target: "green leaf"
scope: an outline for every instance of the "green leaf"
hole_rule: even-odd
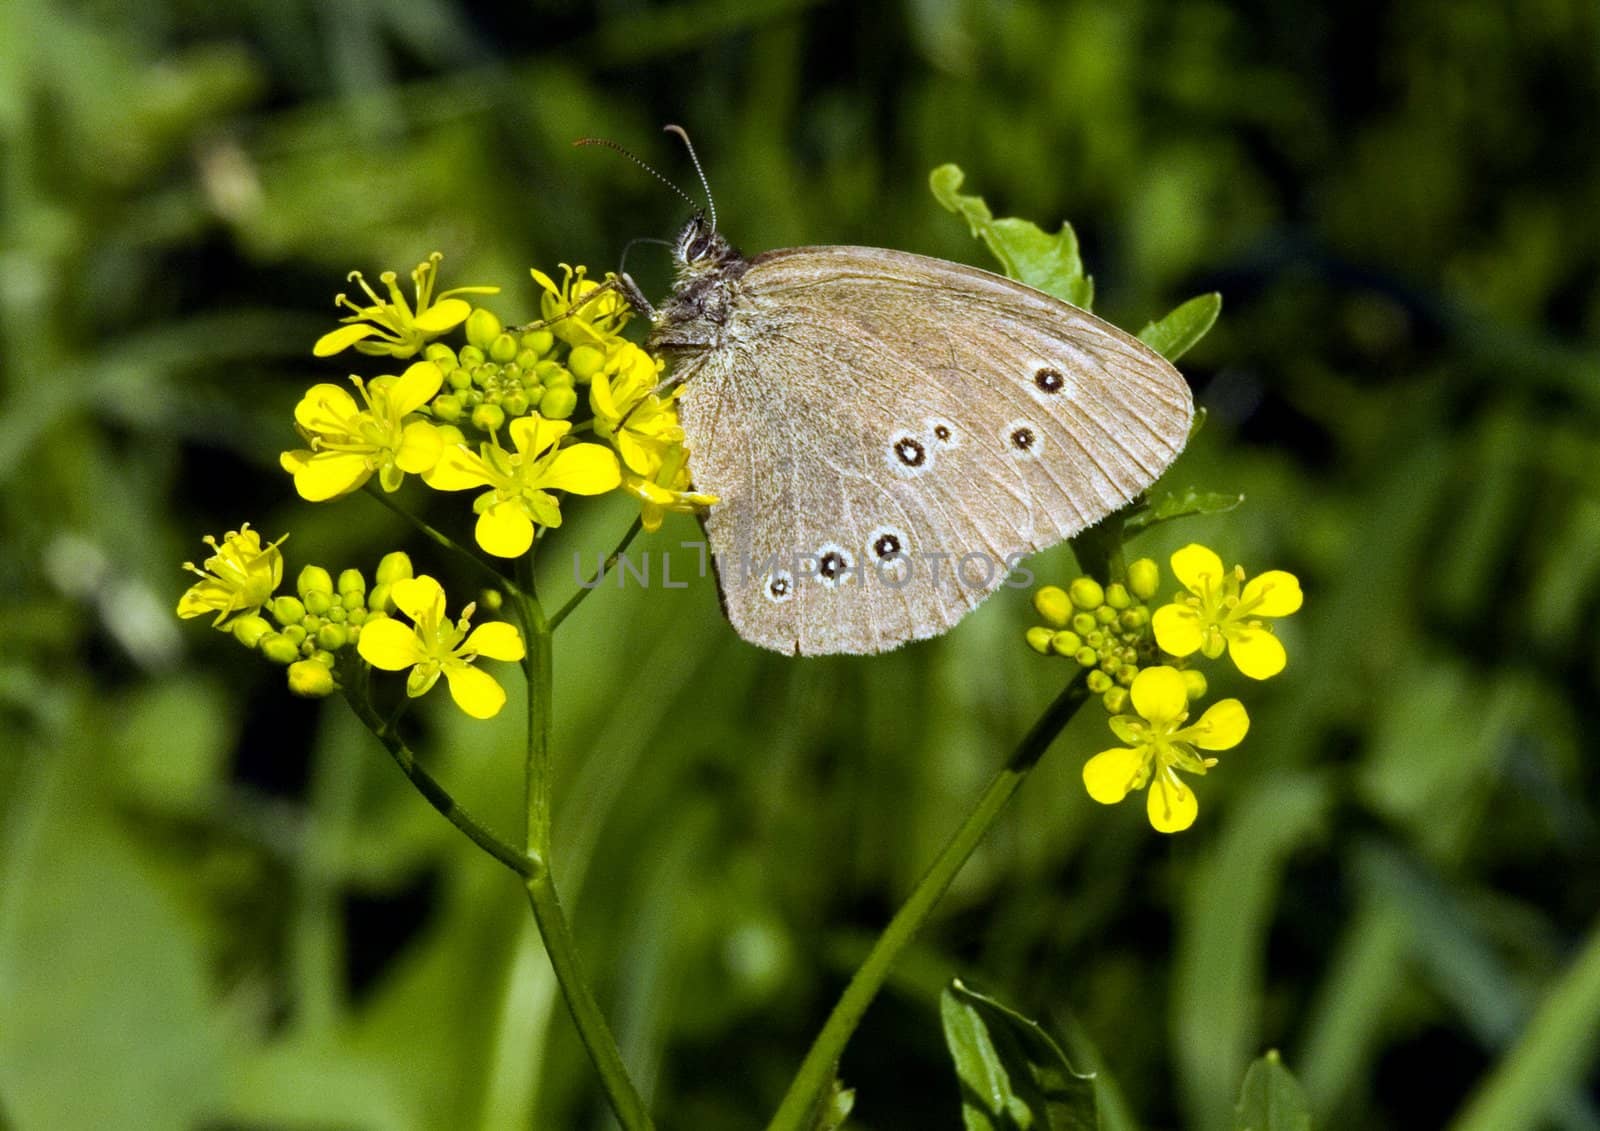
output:
[[[945,1035],[961,1086],[963,1119],[966,1131],[1095,1131],[1099,1127],[1092,1077],[1076,1074],[1057,1045],[1038,1025],[956,980],[941,994],[941,1014]]]
[[[1125,520],[1124,527],[1129,532],[1149,528],[1164,522],[1183,517],[1224,513],[1235,508],[1243,502],[1244,495],[1236,493],[1204,491],[1190,487],[1182,491],[1168,493]]]
[[[1030,221],[1014,218],[995,219],[982,197],[957,192],[964,180],[963,170],[951,163],[935,168],[930,175],[930,188],[941,205],[966,219],[973,235],[982,239],[1001,264],[1006,275],[1046,293],[1087,310],[1093,302],[1093,281],[1084,271],[1075,234],[1068,222],[1053,236]]]
[[[1235,1114],[1234,1131],[1310,1131],[1312,1124],[1308,1105],[1300,1085],[1282,1063],[1278,1051],[1272,1050],[1252,1064],[1246,1074]]]
[[[1220,293],[1212,292],[1186,301],[1159,320],[1147,324],[1138,334],[1139,339],[1152,347],[1170,362],[1174,362],[1202,339],[1214,325],[1221,311],[1222,301]]]

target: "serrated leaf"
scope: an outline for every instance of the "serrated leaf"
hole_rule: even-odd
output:
[[[1235,1114],[1234,1131],[1311,1131],[1311,1114],[1303,1090],[1290,1072],[1283,1065],[1277,1050],[1272,1050],[1252,1064],[1246,1074]]]
[[[930,188],[941,205],[966,219],[973,235],[983,240],[999,262],[1007,276],[1084,309],[1090,309],[1093,299],[1093,281],[1084,271],[1077,240],[1071,225],[1064,222],[1060,231],[1052,236],[1030,221],[1017,218],[995,218],[982,197],[958,193],[965,175],[957,165],[947,164],[934,169],[929,177]]]
[[[1124,529],[1129,532],[1146,529],[1167,521],[1183,517],[1224,513],[1235,508],[1243,502],[1244,495],[1236,493],[1202,491],[1192,487],[1179,492],[1169,493],[1150,503],[1142,510],[1128,517],[1124,523]]]
[[[963,1121],[966,1131],[1098,1131],[1098,1117],[1092,1077],[1076,1074],[1055,1042],[1037,1024],[956,980],[942,993],[940,1007],[946,1041],[953,1058],[961,1088]]]
[[[1174,362],[1203,338],[1217,321],[1222,305],[1221,295],[1215,291],[1191,299],[1181,304],[1162,318],[1146,325],[1138,334],[1139,339],[1152,347],[1170,362]]]

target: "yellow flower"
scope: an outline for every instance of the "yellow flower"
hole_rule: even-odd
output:
[[[227,531],[220,545],[211,535],[203,539],[215,552],[205,560],[203,569],[187,561],[182,567],[203,579],[189,588],[180,599],[176,611],[179,617],[187,619],[215,612],[213,627],[226,630],[231,619],[255,615],[272,596],[282,579],[283,563],[279,546],[287,535],[263,548],[259,534],[244,523],[238,531]]]
[[[379,277],[389,293],[388,301],[381,300],[357,270],[348,277],[360,285],[371,302],[363,307],[340,293],[334,302],[354,312],[340,320],[347,324],[322,336],[313,347],[315,356],[328,357],[354,345],[360,353],[407,358],[413,356],[432,338],[442,335],[466,320],[472,309],[469,303],[453,296],[463,294],[496,294],[500,288],[491,286],[463,286],[433,295],[441,253],[436,252],[411,272],[415,295],[415,310],[406,300],[398,287],[396,272],[386,271]]]
[[[660,470],[669,450],[683,441],[683,433],[675,408],[676,391],[663,399],[652,392],[659,383],[663,363],[634,344],[622,340],[613,347],[602,370],[593,375],[589,391],[596,436],[612,442],[626,467],[640,476],[653,478]]]
[[[515,450],[508,452],[495,441],[483,443],[478,455],[459,445],[447,451],[424,479],[434,489],[449,491],[489,487],[473,504],[479,516],[475,530],[476,539],[485,552],[510,559],[525,553],[532,544],[535,525],[558,527],[562,521],[557,498],[550,492],[565,491],[592,496],[617,488],[622,480],[616,457],[610,449],[594,443],[577,443],[561,448],[560,441],[572,426],[568,421],[551,421],[535,413],[514,419],[508,427]]]
[[[541,297],[541,311],[551,333],[571,345],[609,345],[633,313],[626,300],[614,289],[587,301],[582,301],[603,285],[587,278],[587,267],[562,264],[563,282],[558,286],[547,274],[532,268],[530,274],[545,292]]]
[[[1171,556],[1173,572],[1188,592],[1155,612],[1152,623],[1157,642],[1165,652],[1181,658],[1198,651],[1215,660],[1226,649],[1239,670],[1248,677],[1263,680],[1283,670],[1287,658],[1282,644],[1258,618],[1287,616],[1301,608],[1302,596],[1297,577],[1285,571],[1268,571],[1247,582],[1242,565],[1226,573],[1216,552],[1192,543]]]
[[[455,623],[447,620],[445,592],[434,578],[424,575],[395,581],[388,594],[396,607],[414,622],[411,627],[386,617],[366,622],[356,645],[360,656],[374,667],[395,672],[411,668],[407,681],[407,696],[419,697],[431,689],[443,673],[455,703],[473,718],[486,719],[498,714],[507,699],[504,690],[493,677],[472,665],[480,657],[516,662],[524,657],[524,645],[516,627],[506,622],[489,622],[467,633],[475,605],[469,604]]]
[[[1130,698],[1139,716],[1119,715],[1109,720],[1112,731],[1129,746],[1106,750],[1091,758],[1082,771],[1089,796],[1103,804],[1119,803],[1129,792],[1150,785],[1146,811],[1155,830],[1170,833],[1188,828],[1197,817],[1198,803],[1193,791],[1177,776],[1177,769],[1202,775],[1217,759],[1201,757],[1196,750],[1223,750],[1236,746],[1245,736],[1250,720],[1238,699],[1225,699],[1211,706],[1193,726],[1182,726],[1188,716],[1188,700],[1183,675],[1174,668],[1163,666],[1142,670],[1131,685]]]
[[[672,448],[653,479],[624,470],[622,488],[641,502],[641,526],[647,532],[653,533],[660,528],[667,512],[694,514],[721,501],[717,496],[693,492],[686,465],[687,451],[681,444]]]
[[[426,404],[440,389],[444,376],[433,362],[417,362],[399,377],[381,376],[366,384],[356,377],[351,378],[366,407],[362,408],[344,387],[331,384],[314,385],[295,408],[296,425],[311,448],[281,453],[280,465],[294,476],[296,491],[308,501],[325,501],[358,489],[377,471],[384,491],[392,492],[400,486],[405,473],[417,474],[431,469],[445,445],[439,430],[426,420],[405,418]]]

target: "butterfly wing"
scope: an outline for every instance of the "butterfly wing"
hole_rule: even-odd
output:
[[[721,497],[706,519],[725,609],[739,635],[766,648],[801,654],[873,653],[946,631],[1002,583],[1020,558],[1071,536],[1124,505],[1159,476],[1183,447],[1192,415],[1192,395],[1178,371],[1145,344],[1086,312],[990,272],[903,252],[855,247],[814,247],[773,252],[753,259],[735,286],[720,342],[681,359],[675,372],[686,381],[680,407],[697,488]]]

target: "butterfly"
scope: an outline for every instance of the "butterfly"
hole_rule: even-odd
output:
[[[671,296],[656,310],[624,274],[622,289],[652,320],[647,348],[669,360],[695,489],[719,498],[704,518],[725,614],[739,635],[755,645],[790,654],[876,653],[946,632],[1005,582],[1024,557],[1075,535],[1133,500],[1171,464],[1186,442],[1193,413],[1192,395],[1182,375],[1150,346],[1087,312],[1008,278],[961,264],[895,250],[848,246],[798,247],[745,258],[717,231],[714,211],[695,213],[672,246],[676,275]]]

